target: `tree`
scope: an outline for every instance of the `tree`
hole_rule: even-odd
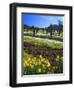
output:
[[[29,26],[25,24],[25,25],[23,26],[24,32],[28,32]]]
[[[63,25],[62,21],[58,20],[58,30],[59,28],[58,33],[60,37],[60,34],[63,30]]]
[[[33,32],[33,36],[35,36],[35,27],[33,25],[31,28]]]
[[[36,29],[35,34],[37,34],[39,30],[39,28],[37,27],[35,27],[35,31]]]
[[[52,39],[52,32],[53,28],[52,23],[48,28],[50,32],[50,36]]]
[[[49,31],[47,27],[46,26],[44,30],[46,30],[46,34],[48,34]]]

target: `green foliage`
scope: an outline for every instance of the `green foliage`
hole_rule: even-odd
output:
[[[56,65],[55,66],[51,66],[53,65],[49,62],[52,60],[48,60],[46,57],[45,59],[42,55],[36,56],[31,55],[33,54],[23,53],[24,54],[23,59],[23,74],[26,75],[40,74],[48,74],[53,73],[57,74],[55,73],[60,74],[58,73],[63,73],[63,57],[62,57],[58,55],[57,55],[55,59],[56,61]],[[54,69],[53,70],[53,68],[54,68]],[[53,72],[52,73],[52,71],[53,71]]]
[[[45,30],[38,29],[40,30],[33,29],[35,30],[26,29],[28,30],[26,32],[24,29],[24,34],[31,35],[33,35],[33,31],[36,31],[35,36],[49,36],[50,38],[50,32],[47,32],[46,28]],[[53,36],[57,38],[58,37],[59,38],[63,37],[63,34],[62,33],[64,32],[60,32],[60,36],[59,36],[57,31],[52,30],[52,38]]]
[[[55,73],[59,73],[57,72],[62,73],[63,73],[63,57],[59,56],[58,54],[56,58],[57,65],[56,66]]]
[[[32,43],[30,44],[36,45],[41,47],[45,47],[53,49],[63,49],[63,43],[59,41],[53,40],[44,39],[32,37],[26,36],[25,35],[24,42]]]
[[[50,73],[51,65],[51,64],[47,58],[42,57],[42,55],[40,55],[36,57],[35,57],[30,54],[24,53],[23,62],[23,66],[24,70],[23,74],[25,75],[26,73],[26,75],[37,74],[43,74]]]

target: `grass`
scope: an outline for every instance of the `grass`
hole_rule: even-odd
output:
[[[45,39],[32,37],[30,36],[25,36],[24,38],[24,42],[30,43],[37,46],[50,48],[53,49],[63,49],[63,42],[58,41],[54,40]]]

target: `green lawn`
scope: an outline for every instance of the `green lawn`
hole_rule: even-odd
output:
[[[30,43],[34,45],[40,46],[41,47],[45,47],[53,49],[63,49],[63,42],[58,41],[54,40],[46,39],[39,38],[28,36],[24,36],[24,42]]]

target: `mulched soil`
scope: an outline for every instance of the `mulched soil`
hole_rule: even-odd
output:
[[[63,56],[63,49],[54,49],[43,47],[33,45],[30,43],[24,42],[24,51],[28,53],[28,54],[32,54],[33,56],[37,56],[41,55],[49,60],[50,60],[51,64],[54,66],[56,64],[56,60],[55,59],[57,55],[62,56]]]

